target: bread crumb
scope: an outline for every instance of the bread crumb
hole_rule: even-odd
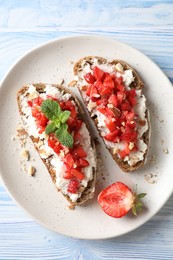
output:
[[[156,164],[156,156],[154,155],[152,155],[150,160],[148,161],[152,164]]]
[[[69,205],[69,209],[72,210],[76,209],[75,208],[75,205]]]
[[[27,150],[22,150],[21,155],[23,157],[28,161],[29,161],[30,157],[29,151]]]
[[[149,173],[145,175],[145,179],[149,184],[153,184],[157,182],[157,181],[158,180],[154,179],[154,175],[151,173]]]
[[[12,135],[11,140],[14,141],[15,139],[14,135],[13,137]]]
[[[119,63],[118,62],[115,66],[115,68],[118,72],[123,73],[124,71],[124,70],[123,66]]]
[[[118,153],[118,149],[117,148],[113,148],[113,152],[112,150],[113,154],[117,154]]]
[[[167,148],[164,148],[163,151],[165,154],[168,154],[169,152]]]
[[[29,175],[34,176],[36,171],[36,168],[34,166],[30,165],[28,171]]]

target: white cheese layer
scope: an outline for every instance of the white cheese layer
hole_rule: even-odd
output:
[[[20,96],[20,100],[22,111],[25,115],[23,118],[25,128],[29,135],[40,139],[39,153],[41,158],[46,159],[52,155],[50,162],[54,169],[56,174],[56,184],[57,188],[61,190],[64,195],[68,195],[73,202],[80,198],[82,194],[81,192],[74,194],[67,192],[68,185],[70,180],[64,179],[63,174],[65,170],[62,160],[63,153],[59,157],[48,145],[48,135],[44,132],[41,134],[38,133],[38,129],[36,125],[34,117],[32,115],[31,107],[29,107],[27,102],[28,98],[25,96],[29,93],[31,98],[39,95],[41,98],[46,99],[47,95],[56,98],[60,101],[68,101],[71,96],[71,94],[61,91],[55,87],[49,84],[47,84],[45,89],[45,93],[39,94],[36,90],[35,86],[30,84],[27,91],[24,95]],[[84,148],[87,154],[86,160],[90,163],[88,167],[83,168],[84,178],[80,183],[81,186],[86,187],[88,183],[93,177],[93,168],[96,168],[96,160],[94,151],[91,146],[91,143],[87,141],[90,140],[90,136],[85,124],[83,123],[80,130],[81,137],[80,141],[80,145]]]
[[[134,165],[139,161],[143,160],[144,159],[144,155],[147,149],[147,146],[141,138],[144,133],[148,130],[148,123],[146,119],[146,100],[145,96],[141,93],[141,90],[136,90],[137,97],[136,95],[136,97],[137,103],[134,108],[134,110],[140,120],[144,120],[146,122],[145,125],[141,125],[137,122],[137,126],[139,134],[137,142],[138,150],[139,151],[134,152],[130,152],[130,154],[124,158],[124,161],[127,161],[130,166]],[[92,69],[95,65],[96,66],[105,72],[107,72],[111,74],[115,74],[117,78],[118,77],[122,76],[123,80],[123,82],[127,90],[131,89],[129,88],[130,84],[134,81],[134,77],[132,71],[133,70],[124,70],[121,64],[119,63],[115,65],[105,64],[99,64],[98,60],[94,59],[92,67],[89,63],[84,62],[82,65],[83,65],[83,70],[78,73],[79,74],[76,78],[81,86],[86,85],[86,80],[85,82],[84,76],[86,73],[91,72],[92,74]],[[109,133],[109,131],[106,126],[105,121],[104,121],[106,117],[101,113],[97,110],[95,102],[92,102],[88,96],[87,97],[84,91],[82,91],[83,98],[88,102],[88,110],[91,112],[92,116],[97,116],[98,124],[98,128],[101,132],[102,137],[103,136]],[[110,148],[114,149],[114,151],[119,150],[123,150],[125,146],[124,142],[115,143],[111,142],[108,141],[103,138],[104,141],[107,147]]]

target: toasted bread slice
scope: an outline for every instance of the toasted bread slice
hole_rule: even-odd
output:
[[[109,61],[104,58],[95,56],[87,56],[76,62],[73,69],[78,88],[91,117],[104,141],[107,148],[115,161],[122,170],[126,172],[130,172],[136,170],[144,164],[146,160],[149,144],[150,129],[149,114],[148,108],[146,106],[146,99],[142,92],[144,85],[137,72],[128,64],[124,61],[120,60],[113,60]],[[128,94],[131,89],[135,90],[135,101],[131,101],[138,103],[132,105],[131,109],[127,108],[128,112],[134,110],[136,115],[130,123],[136,127],[131,132],[137,131],[138,135],[136,139],[136,144],[133,140],[132,135],[125,143],[122,136],[126,126],[126,118],[124,123],[122,119],[124,112],[122,109],[122,103],[125,102],[129,104],[129,101],[125,94],[122,101],[120,95],[117,100],[117,93],[126,93]],[[112,129],[108,129],[105,122],[110,115],[103,115],[98,111],[99,107],[111,109],[114,113],[113,117],[115,121],[121,120],[121,124],[116,123],[113,130],[119,131],[119,135],[115,139],[117,140],[108,141],[106,135],[111,136]],[[106,83],[106,74],[109,75],[107,78],[110,84],[113,82],[108,79],[111,75],[114,83],[114,89],[109,92],[109,84]],[[117,104],[112,101],[108,100],[112,92],[118,102]],[[99,74],[99,70],[95,70],[95,66],[101,70],[100,75]],[[120,89],[126,88],[124,92]]]
[[[83,113],[81,105],[77,99],[69,90],[62,86],[53,84],[54,85],[40,83],[38,84],[32,84],[24,86],[17,92],[17,101],[20,114],[25,128],[48,171],[53,181],[57,188],[66,198],[72,206],[80,205],[93,197],[95,189],[96,171],[96,166],[95,147],[90,135],[87,125],[83,122]],[[73,175],[64,178],[64,174],[66,170],[64,161],[67,155],[72,153],[73,149],[63,146],[58,141],[55,135],[54,135],[52,144],[48,142],[52,134],[48,135],[45,132],[45,122],[39,123],[44,127],[39,129],[38,127],[37,116],[33,115],[35,107],[38,111],[42,110],[39,103],[48,98],[63,103],[65,107],[66,103],[70,101],[74,110],[77,112],[76,118],[77,122],[81,122],[81,126],[78,130],[79,135],[78,140],[74,142],[75,147],[81,146],[87,154],[84,159],[88,162],[89,165],[82,168],[83,177],[79,176],[79,179]],[[69,184],[71,180],[75,180],[77,184],[76,194],[74,190],[69,190]],[[61,145],[61,147],[57,152],[52,145],[56,143]],[[71,168],[76,168],[76,163],[71,156],[73,165],[71,165]],[[74,138],[76,128],[74,127],[74,131],[70,130]],[[76,156],[74,160],[78,160]],[[69,124],[68,126],[68,132],[69,130]],[[71,188],[73,189],[72,184]],[[42,116],[43,112],[41,112]]]

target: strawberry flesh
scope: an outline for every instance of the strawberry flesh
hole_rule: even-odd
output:
[[[130,188],[126,185],[120,182],[117,182],[109,186],[102,191],[101,192],[98,197],[98,201],[104,212],[108,215],[115,218],[120,218],[127,214],[132,207],[134,202],[134,195]]]

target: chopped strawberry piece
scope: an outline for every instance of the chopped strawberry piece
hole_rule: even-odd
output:
[[[114,81],[116,85],[120,85],[123,84],[123,79],[121,75],[120,77],[116,77],[114,80]]]
[[[127,156],[130,152],[129,145],[128,143],[125,143],[125,148],[124,149],[119,151],[119,156],[120,154],[121,159],[124,159],[126,155]]]
[[[117,87],[118,90],[122,92],[122,91],[126,90],[125,89],[124,85],[120,84],[118,84]]]
[[[92,85],[90,93],[90,97],[93,102],[98,100],[99,98],[100,100],[100,95],[96,87],[97,86]]]
[[[76,179],[71,179],[68,185],[67,191],[71,193],[72,193],[76,194],[79,187],[79,181]]]
[[[93,75],[96,80],[101,80],[102,81],[105,75],[104,71],[103,71],[96,66],[93,68]]]
[[[109,83],[103,83],[102,88],[101,87],[99,91],[100,95],[104,96],[107,95],[111,95],[113,91],[112,92],[112,88],[107,85]]]
[[[64,162],[66,162],[69,166],[71,169],[74,165],[74,161],[73,157],[69,152],[64,158]]]
[[[108,88],[114,89],[115,85],[114,86],[114,82],[110,74],[109,74],[105,76],[103,85]]]
[[[49,136],[48,142],[48,146],[52,148],[54,148],[56,143],[57,143],[57,141]]]
[[[43,101],[44,100],[40,97],[36,97],[38,98],[33,99],[33,106],[41,106],[41,105]]]
[[[106,106],[108,102],[107,98],[103,98],[97,101],[96,102],[97,106],[103,105],[101,106]]]
[[[113,94],[109,97],[108,101],[109,103],[115,105],[113,106],[118,107],[119,103],[119,100],[115,94]]]
[[[114,132],[110,133],[106,134],[108,135],[103,136],[105,140],[112,142],[117,142],[118,139],[119,141],[119,136],[121,131],[119,130],[121,129],[116,129]]]
[[[135,142],[137,138],[137,132],[136,131],[132,131],[130,132],[126,132],[122,133],[121,138],[122,141],[129,142]]]
[[[116,127],[116,122],[115,118],[112,118],[108,117],[104,120],[106,125],[106,126],[109,130],[110,132],[114,132],[116,130],[117,126]]]
[[[137,101],[135,97],[129,96],[128,98],[129,102],[132,107],[136,105],[137,103]]]
[[[42,113],[40,113],[39,121],[38,122],[39,126],[44,127],[46,126],[48,121],[49,121],[47,117]]]
[[[82,167],[81,168],[89,166],[89,162],[85,159],[81,158],[78,160],[78,167]]]
[[[74,105],[71,100],[69,100],[65,102],[66,108],[67,110],[69,107],[69,110],[71,106],[72,108]]]
[[[92,84],[96,81],[94,80],[96,80],[94,76],[89,72],[89,74],[88,72],[85,76],[84,74],[84,79],[85,79],[87,83]]]
[[[82,135],[78,132],[75,132],[74,135],[74,142],[76,142],[80,140],[81,136]]]
[[[55,153],[59,154],[60,152],[61,149],[62,151],[62,148],[60,144],[56,144],[53,149]]]
[[[133,88],[128,91],[129,95],[129,96],[134,97],[136,97],[136,90]]]
[[[45,131],[45,127],[39,127],[39,129],[38,133],[41,134]]]
[[[39,108],[34,107],[33,109],[32,107],[32,116],[36,118],[40,113],[38,109]]]
[[[124,184],[120,182],[117,182],[109,186],[100,193],[98,197],[98,201],[104,212],[110,216],[116,218],[120,218],[127,214],[129,211],[134,205],[135,196],[134,195],[130,188]]]
[[[135,129],[136,127],[136,122],[132,121],[131,122],[127,121],[126,124],[126,128],[125,126],[126,131],[130,131]]]
[[[84,179],[84,175],[82,171],[80,169],[74,168],[72,169],[71,170],[71,174],[75,177],[80,180],[83,180]]]
[[[72,152],[73,156],[79,158],[84,158],[88,155],[87,154],[82,147],[83,146],[77,146]]]
[[[107,107],[103,107],[99,106],[101,107],[97,107],[97,110],[101,113],[107,117],[114,117],[114,114],[112,110]]]
[[[68,164],[64,162],[65,171],[63,173],[63,178],[66,179],[72,179],[74,177],[71,173],[71,169],[69,165]]]
[[[77,112],[75,108],[75,106],[73,110],[72,108],[70,115],[72,118],[76,118],[77,114]]]
[[[61,101],[59,102],[58,102],[60,106],[61,109],[64,110],[65,110],[65,102]]]
[[[29,107],[32,107],[33,103],[32,105],[32,101],[28,100],[27,103]]]
[[[128,100],[125,99],[122,103],[121,106],[122,111],[131,111],[131,106],[128,101]]]
[[[134,120],[135,116],[135,114],[134,110],[132,110],[126,114],[126,120],[129,121],[130,121]]]
[[[90,92],[91,92],[92,85],[88,85],[87,87],[86,94],[88,96],[90,96]]]
[[[71,130],[73,130],[75,128],[76,124],[76,120],[70,116],[66,122]]]
[[[117,93],[117,97],[120,103],[122,103],[122,101],[123,101],[125,96],[124,92],[118,91]]]
[[[83,121],[81,120],[76,120],[75,123],[76,124],[75,127],[75,131],[77,131],[81,128]]]

